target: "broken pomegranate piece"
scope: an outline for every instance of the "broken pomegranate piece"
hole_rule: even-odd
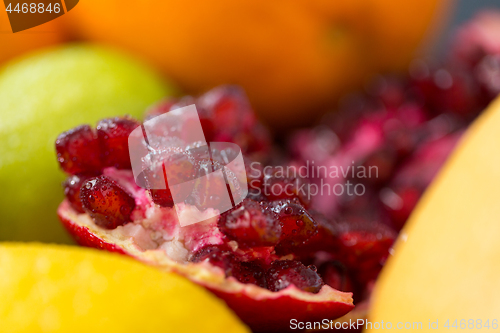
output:
[[[282,330],[288,328],[290,318],[309,320],[336,319],[353,309],[352,294],[336,290],[325,284],[315,268],[309,261],[313,260],[314,252],[306,258],[295,258],[295,252],[318,233],[317,223],[306,207],[308,201],[294,185],[296,178],[272,176],[275,191],[291,188],[290,194],[265,195],[265,177],[262,173],[263,167],[254,160],[269,148],[268,133],[256,138],[256,131],[263,131],[239,88],[218,88],[199,98],[184,98],[174,103],[165,102],[151,110],[151,114],[161,115],[178,106],[193,102],[198,106],[202,128],[208,138],[232,141],[239,145],[245,155],[246,162],[242,169],[250,172],[246,176],[233,173],[227,166],[238,156],[239,152],[227,146],[213,145],[204,147],[186,143],[196,138],[193,134],[175,130],[176,138],[165,137],[165,129],[142,125],[148,133],[147,139],[132,140],[130,144],[146,147],[153,162],[135,179],[130,163],[126,164],[128,137],[140,124],[128,117],[107,119],[98,123],[96,131],[87,126],[82,132],[95,141],[95,156],[101,156],[102,163],[97,167],[81,164],[76,168],[66,168],[62,160],[61,167],[71,175],[65,184],[66,199],[57,211],[64,225],[80,244],[128,254],[144,262],[166,270],[174,271],[204,286],[223,299],[255,331]],[[219,193],[238,194],[241,179],[249,181],[255,194],[237,203],[238,195],[231,196],[231,205],[227,208],[219,203]],[[200,222],[181,226],[181,216],[195,216]],[[179,112],[180,128],[194,128],[196,123],[186,124],[193,119],[184,120]],[[212,176],[217,172],[223,172],[224,177],[207,183],[206,178]],[[178,184],[187,183],[187,193],[179,193]],[[174,143],[175,148],[163,149],[162,143]],[[212,215],[214,205],[220,208],[219,214]],[[78,161],[82,150],[74,149]],[[76,146],[80,148],[80,138],[76,137]]]

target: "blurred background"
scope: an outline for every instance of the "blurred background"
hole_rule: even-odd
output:
[[[441,54],[445,50],[444,46],[447,40],[449,40],[453,33],[460,25],[473,17],[477,12],[485,9],[486,8],[500,8],[498,1],[492,0],[481,0],[473,1],[461,0],[456,1],[456,8],[453,14],[449,24],[445,29],[441,37],[441,42],[437,48]]]
[[[0,186],[3,190],[0,202],[0,240],[32,240],[71,242],[57,221],[56,210],[64,195],[60,184],[65,180],[55,157],[54,142],[58,134],[82,123],[94,124],[103,117],[126,114],[141,118],[145,109],[162,98],[187,94],[197,95],[222,84],[236,84],[243,87],[258,116],[282,144],[295,128],[313,125],[325,119],[324,114],[338,109],[339,102],[355,92],[365,89],[380,75],[408,76],[408,67],[417,58],[427,59],[432,68],[448,61],[448,52],[472,43],[454,38],[457,28],[486,8],[500,7],[497,1],[399,0],[359,0],[340,5],[320,0],[308,2],[274,2],[258,1],[234,3],[226,0],[196,1],[187,3],[147,0],[138,8],[135,1],[111,1],[85,0],[63,16],[40,26],[14,34],[10,30],[6,11],[0,12],[0,140],[4,143],[0,148]],[[479,43],[479,33],[471,33],[473,41]],[[464,95],[459,88],[451,96]]]

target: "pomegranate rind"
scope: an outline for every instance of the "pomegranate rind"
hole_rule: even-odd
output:
[[[64,200],[58,208],[58,215],[63,225],[80,245],[128,255],[150,265],[155,266],[162,270],[175,272],[208,289],[225,301],[236,314],[255,331],[263,332],[290,329],[290,319],[296,319],[300,321],[320,321],[324,319],[334,320],[343,316],[354,308],[352,294],[335,290],[327,285],[323,286],[319,293],[315,294],[302,291],[292,285],[275,293],[252,284],[243,284],[232,278],[226,278],[222,270],[205,262],[182,264],[169,259],[162,250],[141,250],[130,237],[119,238],[115,235],[111,235],[109,231],[97,226],[87,214],[80,214],[71,207],[68,201]]]

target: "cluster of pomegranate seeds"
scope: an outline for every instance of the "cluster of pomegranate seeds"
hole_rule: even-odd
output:
[[[292,284],[296,287],[302,290],[314,293],[319,292],[324,283],[318,274],[315,266],[311,265],[307,267],[297,260],[276,260],[268,264],[259,260],[247,261],[243,261],[241,257],[225,245],[210,245],[203,248],[192,255],[190,261],[196,263],[207,261],[213,265],[222,269],[225,273],[227,277],[232,277],[243,283],[249,283],[254,284],[272,291],[278,291],[284,289]]]
[[[145,118],[149,119],[175,109],[193,104],[196,105],[205,137],[207,142],[232,142],[237,144],[245,154],[257,154],[261,156],[267,153],[271,146],[270,135],[256,117],[248,101],[244,92],[240,87],[234,86],[220,86],[209,91],[197,98],[191,96],[187,96],[177,100],[166,100],[150,109]]]
[[[71,176],[63,183],[65,195],[73,208],[80,213],[88,212],[98,225],[111,229],[130,221],[130,215],[135,207],[135,200],[119,185],[108,178],[93,178],[90,183],[85,181],[92,177],[101,174],[103,169],[109,167],[120,169],[131,169],[128,145],[128,135],[141,123],[127,116],[126,117],[105,119],[100,121],[95,130],[88,125],[82,125],[61,134],[56,141],[56,149],[58,160],[62,169]]]
[[[227,245],[223,244],[221,245],[209,245],[204,247],[193,254],[190,259],[191,262],[198,263],[203,261],[207,261],[211,264],[220,268],[224,271],[226,276],[234,278],[243,283],[249,283],[257,285],[266,289],[265,270],[262,264],[258,261],[242,261]]]
[[[100,177],[91,178],[85,181],[81,187],[80,194],[83,210],[91,216],[96,224],[107,229],[114,229],[119,226],[130,222],[130,216],[136,205],[135,199],[113,180],[105,176],[98,176]]]
[[[457,143],[463,133],[459,131],[454,133],[422,145],[409,157],[393,175],[390,182],[387,183],[385,188],[380,191],[380,200],[384,208],[388,213],[393,224],[396,229],[401,229],[411,212],[415,207],[418,200],[439,170],[448,156],[450,152]]]
[[[284,164],[308,170],[307,181],[319,187],[350,186],[362,185],[362,194],[335,193],[331,190],[321,191],[307,204],[317,224],[317,233],[303,245],[294,248],[291,252],[303,262],[313,262],[320,268],[319,273],[326,283],[340,290],[354,290],[360,295],[369,289],[384,263],[398,232],[403,226],[420,198],[459,140],[464,130],[486,105],[500,93],[500,42],[496,37],[500,31],[500,13],[482,13],[459,31],[450,54],[443,65],[417,60],[412,63],[408,77],[381,76],[363,93],[347,98],[336,112],[326,116],[321,126],[297,131],[289,138],[289,161]],[[362,169],[366,171],[371,169],[377,171],[372,175],[359,175],[358,171]],[[332,169],[341,170],[335,175],[330,174]]]
[[[130,169],[130,159],[128,147],[128,136],[140,123],[129,117],[102,119],[98,124],[96,130],[92,129],[89,125],[82,125],[70,130],[59,135],[56,141],[56,149],[58,161],[62,169],[67,173],[73,175],[83,173],[92,173],[101,172],[104,167],[115,167],[119,169]]]
[[[274,246],[277,253],[282,254],[293,253],[294,249],[300,245],[305,244],[318,233],[317,223],[298,200],[292,200],[288,199],[272,201],[263,200],[258,202],[247,197],[243,202],[233,209],[222,214],[219,220],[218,225],[219,229],[230,239],[237,241],[240,246],[247,247]]]
[[[288,254],[293,257],[295,251],[315,237],[318,231],[317,223],[297,198],[291,199],[271,200],[260,193],[261,200],[257,201],[248,197],[233,209],[221,215],[218,222],[218,228],[227,237],[227,241],[231,241],[237,243],[237,250],[233,252],[228,244],[222,245],[209,245],[199,250],[189,259],[193,262],[207,261],[223,269],[227,276],[231,276],[243,283],[251,283],[267,288],[272,291],[278,291],[287,287],[292,284],[302,290],[316,293],[322,288],[323,282],[313,266],[307,267],[297,260],[279,260],[280,256]],[[256,187],[261,193],[264,187]]]

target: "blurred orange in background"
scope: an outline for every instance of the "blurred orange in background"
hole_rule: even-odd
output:
[[[253,104],[266,121],[278,128],[308,124],[318,117],[323,107],[334,102],[344,93],[360,86],[375,72],[405,70],[424,40],[436,32],[436,27],[443,22],[449,5],[448,0],[354,0],[341,2],[326,0],[288,1],[244,0],[240,1],[222,0],[153,1],[111,0],[107,1],[85,0],[63,18],[82,38],[111,44],[133,52],[158,67],[165,74],[177,81],[187,92],[198,93],[223,83],[240,84],[245,88]]]
[[[57,19],[25,31],[19,32],[14,34],[11,29],[7,14],[2,4],[0,7],[0,66],[7,61],[30,51],[60,43],[66,40],[66,38],[61,20]]]

